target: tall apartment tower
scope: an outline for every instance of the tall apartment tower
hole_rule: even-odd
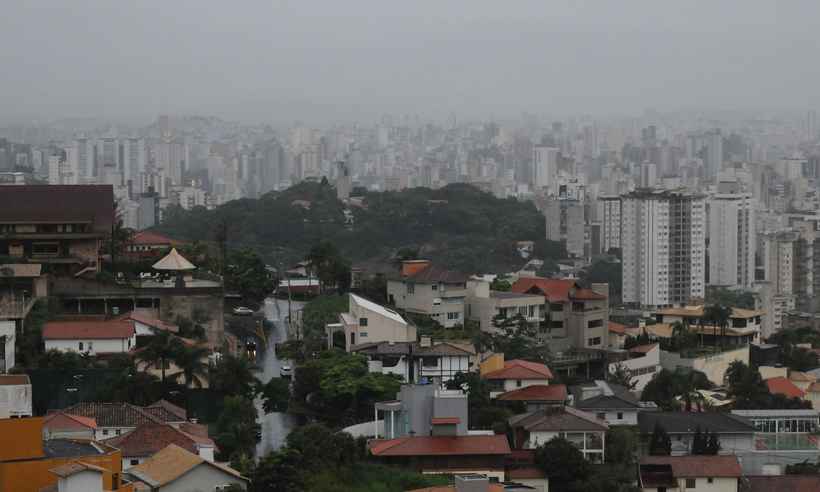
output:
[[[579,258],[590,258],[590,233],[585,211],[585,202],[580,200],[551,197],[546,201],[544,211],[546,223],[546,239],[563,243],[570,257]]]
[[[750,289],[754,282],[756,244],[755,213],[755,202],[751,193],[739,193],[735,194],[716,194],[709,199],[709,285]]]
[[[621,199],[619,196],[607,195],[598,196],[597,205],[597,217],[601,224],[601,248],[604,253],[616,248],[621,249]]]
[[[723,138],[719,129],[717,129],[707,134],[706,165],[707,177],[712,178],[717,176],[723,166]]]
[[[705,227],[706,217],[705,196],[679,191],[638,190],[622,196],[621,213],[621,245],[622,249],[623,303],[650,308],[680,305],[688,302],[693,298],[703,298],[705,293]]]
[[[551,186],[558,172],[558,157],[559,149],[554,147],[537,146],[533,148],[533,170],[532,174],[533,180],[533,185],[535,189],[543,189]]]

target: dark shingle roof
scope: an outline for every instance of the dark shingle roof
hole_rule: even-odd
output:
[[[144,408],[126,403],[88,402],[82,402],[62,410],[65,412],[80,416],[94,418],[97,423],[98,427],[136,427],[141,424],[152,423],[178,422],[184,420],[162,407]]]
[[[694,433],[699,426],[702,431],[710,431],[720,433],[754,433],[754,426],[748,420],[735,415],[713,412],[702,413],[682,412],[640,412],[638,416],[638,422],[641,433],[651,434],[657,421],[669,434],[687,434]]]
[[[0,222],[34,222],[91,223],[91,229],[97,234],[109,234],[113,223],[114,205],[113,187],[109,185],[23,185],[5,187],[0,196]]]
[[[611,409],[636,409],[640,407],[636,402],[625,399],[615,395],[608,396],[606,395],[601,395],[576,402],[576,407],[583,410],[590,409],[590,410]]]
[[[46,456],[50,458],[69,458],[85,456],[95,456],[103,453],[86,441],[77,441],[66,439],[51,439],[43,441],[43,450]]]
[[[530,432],[535,431],[604,431],[608,429],[608,425],[591,414],[571,407],[557,407],[514,416],[509,419],[510,426],[514,428],[521,427]]]

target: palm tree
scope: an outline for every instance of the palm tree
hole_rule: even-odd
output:
[[[256,380],[251,363],[244,357],[238,357],[228,354],[221,357],[211,372],[211,388],[227,391],[232,394],[251,395],[254,390]]]
[[[182,371],[174,376],[177,378],[183,378],[186,387],[191,388],[191,387],[202,388],[202,381],[207,380],[209,365],[207,358],[210,353],[209,349],[202,345],[188,345],[181,343],[176,353],[174,354],[173,361]]]
[[[731,308],[719,305],[711,305],[706,307],[704,314],[704,317],[708,319],[712,322],[713,326],[712,334],[716,336],[715,329],[719,327],[720,329],[721,340],[720,341],[722,349],[725,337],[726,329],[731,318]],[[717,346],[717,340],[715,340],[715,346]]]
[[[169,332],[163,331],[159,331],[141,351],[137,354],[137,359],[148,363],[148,367],[159,367],[161,371],[161,382],[165,384],[167,364],[169,361],[173,361],[179,352],[182,344],[180,340]]]

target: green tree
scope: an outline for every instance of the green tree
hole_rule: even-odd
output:
[[[268,455],[261,459],[252,476],[252,492],[301,492],[305,490],[305,481],[302,473],[304,458],[299,451],[286,447],[280,451]]]
[[[820,462],[815,463],[811,463],[807,460],[803,461],[804,462],[788,465],[786,466],[785,473],[788,475],[820,475]]]
[[[331,241],[322,241],[312,247],[306,259],[309,263],[310,272],[319,279],[321,290],[325,292],[328,288],[335,287],[339,287],[341,291],[345,291],[349,287],[350,277],[350,265],[341,255],[336,246]]]
[[[142,348],[136,355],[137,359],[146,362],[148,366],[160,369],[161,373],[161,382],[164,384],[166,380],[166,372],[170,362],[174,360],[181,349],[182,345],[181,341],[172,334],[166,331],[159,331],[153,335],[147,345]]]
[[[582,491],[583,482],[588,479],[591,473],[590,465],[576,446],[562,438],[557,437],[536,448],[534,458],[535,464],[548,476],[550,484],[550,490],[554,492],[565,492]]]
[[[268,382],[261,386],[258,391],[263,399],[263,408],[266,413],[277,412],[283,412],[287,411],[290,394],[289,381],[282,378],[271,378]]]
[[[582,278],[585,283],[607,283],[609,286],[610,303],[618,303],[620,299],[622,290],[622,266],[620,262],[614,261],[610,261],[602,259],[595,262],[582,273]]]
[[[187,345],[181,342],[173,356],[173,363],[182,371],[175,376],[181,379],[186,387],[191,388],[201,388],[204,382],[208,380],[209,372],[209,364],[208,357],[211,351],[203,345]]]
[[[510,291],[512,286],[510,282],[506,276],[498,276],[490,283],[490,289],[494,291],[506,292]]]
[[[721,348],[723,348],[726,330],[729,324],[731,315],[731,308],[719,305],[710,305],[705,308],[704,314],[704,318],[711,321],[712,325],[720,329],[720,342]],[[715,339],[715,347],[719,342]]]
[[[637,384],[637,379],[633,378],[629,369],[620,363],[615,366],[615,370],[608,374],[608,378],[609,382],[623,386],[630,390],[634,390]]]
[[[707,305],[716,305],[729,306],[746,309],[755,309],[755,294],[751,291],[727,289],[722,287],[707,286],[705,300]]]
[[[251,456],[254,452],[260,427],[256,422],[257,416],[256,408],[251,400],[242,396],[226,396],[224,400],[223,409],[216,423],[216,441],[224,458],[233,459],[243,455]]]
[[[606,432],[605,439],[605,453],[608,463],[612,463],[624,466],[630,466],[635,464],[636,460],[636,452],[639,446],[638,436],[636,432],[633,428],[624,426],[613,426]]]
[[[492,319],[493,324],[496,329],[492,332],[481,332],[478,345],[487,348],[497,353],[503,353],[507,359],[522,359],[541,362],[549,362],[549,348],[545,345],[540,345],[537,341],[537,328],[528,322],[520,313],[515,316],[508,318],[498,315]]]
[[[224,268],[224,282],[226,290],[239,293],[242,297],[256,303],[261,302],[272,292],[275,285],[266,268],[264,261],[252,250],[246,248],[230,252],[227,257],[228,261]]]
[[[671,440],[667,432],[660,424],[656,422],[650,439],[649,454],[655,456],[667,456],[671,454]]]
[[[210,372],[210,388],[221,391],[227,394],[236,394],[251,398],[255,392],[256,382],[251,363],[244,357],[237,357],[230,354],[225,354],[220,357]]]

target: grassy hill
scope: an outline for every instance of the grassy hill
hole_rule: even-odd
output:
[[[209,241],[214,239],[220,224],[226,224],[229,248],[248,247],[256,251],[269,263],[287,263],[303,258],[312,245],[323,239],[333,241],[343,254],[354,262],[386,262],[401,248],[420,250],[422,256],[429,257],[449,267],[467,272],[499,272],[521,267],[524,262],[518,256],[514,246],[516,240],[537,240],[536,252],[539,257],[560,258],[562,247],[545,241],[545,220],[532,203],[498,198],[465,184],[455,184],[436,190],[417,188],[396,192],[367,192],[362,195],[364,206],[349,208],[355,217],[353,226],[345,224],[344,205],[336,199],[335,189],[327,183],[304,182],[280,192],[271,192],[259,198],[232,201],[213,210],[198,208],[188,211],[173,207],[167,211],[165,222],[156,229],[178,239]]]

